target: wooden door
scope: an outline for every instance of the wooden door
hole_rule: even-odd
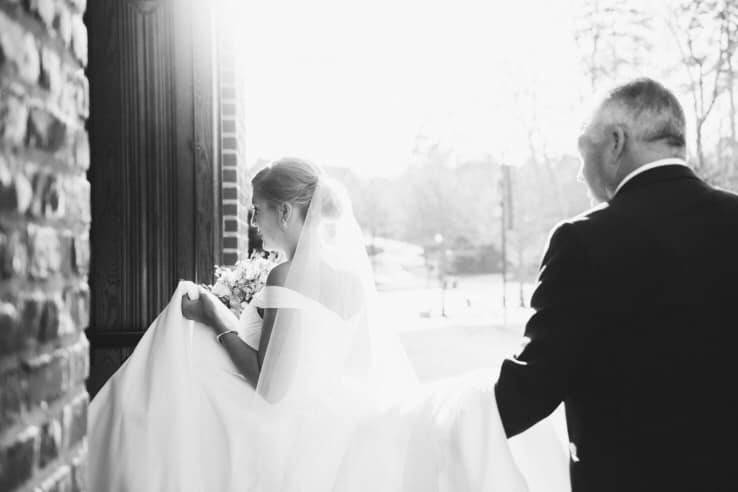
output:
[[[89,124],[92,164],[88,175],[92,189],[91,264],[91,320],[87,333],[91,343],[91,371],[88,388],[92,396],[126,358],[150,323],[167,303],[180,278],[210,283],[214,264],[221,262],[220,175],[218,158],[214,54],[213,3],[196,0],[97,0],[88,3],[86,21],[89,31],[89,67],[91,110]]]

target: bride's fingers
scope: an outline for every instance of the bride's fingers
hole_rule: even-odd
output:
[[[187,293],[182,296],[181,303],[181,308],[183,316],[188,319],[193,319],[195,312],[195,308],[199,301],[191,299],[188,293]]]
[[[192,300],[196,300],[199,296],[201,289],[198,285],[188,281],[185,283],[185,287],[184,291],[188,296]]]

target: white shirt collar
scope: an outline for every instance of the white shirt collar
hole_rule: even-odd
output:
[[[615,196],[624,185],[638,175],[655,168],[671,165],[681,165],[687,167],[688,166],[685,160],[680,158],[668,158],[664,159],[661,159],[644,165],[636,169],[630,173],[620,182],[615,191]]]

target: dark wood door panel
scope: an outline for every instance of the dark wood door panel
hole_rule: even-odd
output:
[[[87,333],[92,346],[90,390],[93,394],[130,352],[145,329],[168,302],[180,278],[210,282],[221,230],[215,191],[220,189],[217,154],[217,128],[214,123],[213,42],[212,5],[194,0],[97,0],[89,3],[86,18],[89,31],[89,67],[91,114],[89,124],[92,164],[88,177],[92,187],[91,266],[91,323]]]

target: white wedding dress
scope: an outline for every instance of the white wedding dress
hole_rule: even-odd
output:
[[[266,287],[241,315],[239,336],[256,348],[262,331],[257,307],[279,309],[256,390],[239,373],[208,327],[182,318],[180,300],[194,285],[181,281],[170,302],[146,332],[133,353],[91,401],[89,413],[89,490],[117,492],[190,492],[223,491],[284,492],[459,492],[470,491],[513,492],[529,490],[510,454],[497,409],[491,379],[471,376],[427,385],[419,384],[394,331],[372,321],[373,287],[360,233],[346,202],[327,221],[322,204],[330,202],[334,211],[337,192],[321,183],[315,193],[285,287]]]

